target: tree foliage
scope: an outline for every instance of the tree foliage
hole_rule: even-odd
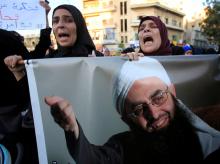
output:
[[[207,8],[206,6],[205,12],[206,16],[202,21],[200,24],[203,34],[207,36],[209,39],[211,41],[220,45],[220,0],[206,0]]]

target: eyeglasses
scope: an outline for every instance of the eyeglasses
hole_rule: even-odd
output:
[[[127,114],[129,118],[136,118],[142,114],[144,110],[145,111],[148,110],[150,103],[152,106],[159,107],[164,104],[167,100],[169,91],[167,86],[166,90],[158,90],[151,96],[150,101],[149,103],[144,103],[133,106],[132,112],[131,112]]]

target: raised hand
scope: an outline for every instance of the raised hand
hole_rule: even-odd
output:
[[[70,104],[68,100],[63,99],[62,97],[54,96],[46,96],[45,99],[46,104],[50,106],[51,108],[51,113],[53,117],[55,122],[66,131],[69,131],[74,133],[76,138],[78,138],[79,134],[79,128],[76,119],[73,109],[72,105]]]

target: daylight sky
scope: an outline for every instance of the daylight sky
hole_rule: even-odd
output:
[[[187,18],[188,18],[192,17],[195,13],[199,12],[204,8],[203,3],[207,0],[185,0],[183,5],[183,9],[185,13]],[[172,0],[174,1],[176,0]]]

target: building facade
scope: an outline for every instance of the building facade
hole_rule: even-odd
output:
[[[141,17],[149,15],[160,17],[162,21],[167,25],[169,38],[172,41],[177,42],[183,38],[184,33],[183,24],[183,20],[184,14],[178,10],[167,6],[167,2],[163,0],[109,0],[83,0],[83,14],[87,24],[88,29],[96,45],[97,44],[117,45],[122,43],[126,46],[132,43],[137,43],[137,30]]]

